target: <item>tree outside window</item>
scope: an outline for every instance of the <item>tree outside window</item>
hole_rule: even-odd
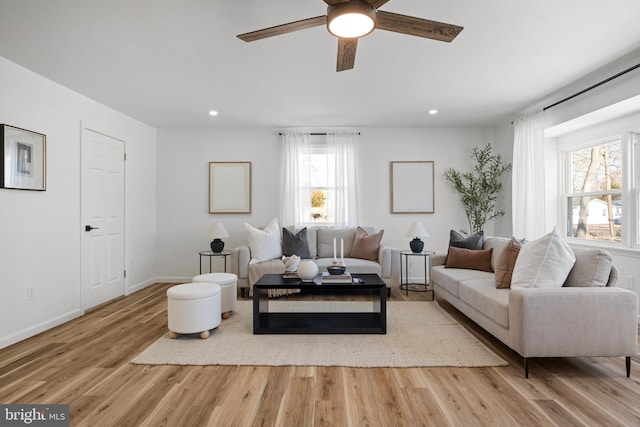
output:
[[[321,222],[326,223],[328,220],[328,215],[326,202],[327,200],[327,193],[326,189],[316,189],[311,191],[311,220],[314,222]]]
[[[313,144],[312,152],[309,156],[309,172],[308,181],[310,186],[308,194],[311,199],[305,212],[305,217],[302,222],[314,223],[331,224],[335,221],[330,217],[328,208],[331,195],[329,177],[333,170],[331,163],[332,156],[326,152],[326,144]]]
[[[623,163],[623,153],[621,139],[615,139],[589,147],[569,152],[568,157],[570,165],[570,189],[567,197],[568,231],[569,237],[618,242],[622,241],[622,228],[624,224],[622,216],[622,201],[623,181],[622,177]]]

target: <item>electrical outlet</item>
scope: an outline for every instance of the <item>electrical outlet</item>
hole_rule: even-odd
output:
[[[626,276],[626,280],[625,287],[628,289],[635,289],[634,276]]]
[[[35,291],[35,287],[33,286],[29,286],[26,288],[27,292],[27,301],[31,301],[35,300],[36,296]]]

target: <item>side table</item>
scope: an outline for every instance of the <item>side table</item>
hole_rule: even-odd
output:
[[[424,292],[430,292],[433,301],[435,296],[433,288],[430,284],[428,272],[428,268],[430,265],[430,255],[435,254],[433,251],[424,251],[417,253],[407,250],[403,251],[400,251],[400,289],[405,290],[407,295],[409,291]],[[410,257],[422,257],[424,264],[424,268],[423,283],[412,283],[409,279],[409,263]]]
[[[209,257],[209,273],[212,273],[212,261],[213,257],[223,257],[224,261],[224,272],[227,272],[227,256],[229,256],[231,252],[230,250],[224,250],[218,253],[211,251],[203,251],[199,252],[199,262],[200,274],[202,274],[202,261],[203,257]]]

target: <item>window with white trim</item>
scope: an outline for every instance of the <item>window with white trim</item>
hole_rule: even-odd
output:
[[[303,206],[303,217],[299,219],[300,223],[307,225],[319,224],[328,225],[334,225],[335,219],[330,213],[328,207],[335,192],[329,181],[329,176],[335,173],[332,166],[335,164],[334,155],[329,153],[325,142],[320,143],[312,143],[309,157],[308,182],[310,186],[308,192],[311,200]]]
[[[638,144],[640,140],[640,132],[624,132],[607,138],[563,148],[564,182],[564,210],[567,237],[573,239],[581,239],[585,241],[602,242],[621,246],[638,247],[640,240],[640,228],[638,221],[640,210],[640,180],[638,176],[640,161],[638,153]]]
[[[356,160],[357,132],[343,131],[318,136],[300,132],[283,132],[283,164],[281,209],[280,216],[284,223],[298,227],[315,225],[334,226],[355,226],[357,222],[357,181]]]

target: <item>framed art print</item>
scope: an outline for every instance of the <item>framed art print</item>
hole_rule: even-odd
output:
[[[391,176],[391,213],[434,213],[434,161],[392,161],[390,174]]]
[[[251,162],[209,162],[209,213],[216,214],[230,214],[251,213]]]
[[[42,191],[46,190],[46,135],[3,124],[0,128],[0,139],[2,151],[2,157],[0,165],[0,188],[29,190]]]

